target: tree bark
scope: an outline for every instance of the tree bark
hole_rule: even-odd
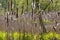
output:
[[[46,29],[43,22],[41,13],[40,12],[39,10],[39,21],[42,29],[42,33],[46,33]]]

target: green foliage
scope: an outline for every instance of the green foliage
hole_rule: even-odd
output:
[[[40,8],[41,10],[45,10],[46,12],[53,11],[51,10],[59,11],[60,9],[60,1],[58,0],[53,0],[53,4],[50,0],[39,0]],[[19,10],[19,14],[20,12],[21,14],[22,6],[24,6],[24,12],[27,8],[27,0],[12,0],[14,5],[14,9],[15,11],[17,6],[18,6]],[[0,2],[2,5],[2,7],[6,9],[8,6],[8,2],[7,4],[8,0],[0,0]],[[32,11],[32,0],[28,0],[28,10],[31,11]],[[35,4],[37,3],[35,1],[37,0],[34,0]],[[18,4],[19,5],[17,5],[17,4]]]
[[[51,23],[51,21],[46,19],[47,20],[43,20],[44,23]]]
[[[6,40],[6,32],[1,32],[0,30],[0,40]]]
[[[19,34],[20,33],[16,32],[14,34],[14,40],[18,40],[19,38]]]
[[[20,36],[20,39],[23,40],[37,40],[37,36],[39,39],[40,40],[44,40],[42,39],[47,40],[52,40],[53,38],[57,38],[55,39],[60,40],[60,34],[53,32],[46,33],[37,35],[38,34],[33,34],[29,33],[31,34],[23,33],[14,32],[13,34],[14,40],[18,40]],[[6,37],[7,33],[6,35],[6,32],[1,32],[0,30],[0,40],[7,40]],[[9,36],[12,37],[12,33],[9,33]]]
[[[6,9],[7,8],[7,4],[6,0],[1,0],[2,7]]]
[[[45,10],[47,12],[54,10],[55,11],[59,11],[60,10],[60,6],[59,8],[60,4],[60,1],[58,0],[53,0],[53,4],[52,2],[49,1],[51,0],[40,0],[40,8],[41,10]]]

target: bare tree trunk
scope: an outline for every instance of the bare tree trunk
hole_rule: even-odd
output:
[[[43,32],[41,33],[46,33],[46,29],[43,22],[41,13],[39,11],[39,19],[41,27]]]
[[[22,10],[21,15],[22,15],[24,10],[24,6],[22,6]]]
[[[32,7],[32,18],[33,20],[34,10],[34,0],[33,0],[32,4],[33,2]]]
[[[28,0],[27,1],[27,14],[28,12]]]
[[[16,18],[18,18],[18,8],[16,8],[17,12],[16,14]]]
[[[40,9],[39,8],[39,0],[36,0],[36,10]]]
[[[39,21],[43,32],[41,33],[45,33],[46,31],[46,29],[43,22],[41,13],[40,12],[40,8],[39,10],[40,5],[39,4],[39,0],[36,0],[36,11],[39,11],[38,13],[39,15]],[[42,13],[43,13],[43,12],[42,11]]]
[[[8,35],[9,29],[8,31],[9,27],[8,29],[9,24],[8,17],[8,12],[7,15],[7,23],[6,21],[7,25],[7,28],[6,26],[7,30],[6,29],[7,33],[7,40],[10,40]]]
[[[52,2],[53,4],[53,0],[49,0]]]
[[[8,3],[8,12],[9,10],[9,1]]]
[[[12,0],[11,1],[11,12],[12,10]]]

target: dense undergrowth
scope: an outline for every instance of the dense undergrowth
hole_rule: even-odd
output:
[[[7,37],[8,35],[9,39],[8,40],[13,40],[11,39],[16,40],[54,40],[52,39],[60,40],[60,34],[53,32],[46,33],[37,35],[38,34],[33,34],[29,33],[31,34],[23,33],[16,32],[12,33],[10,31],[7,36],[7,34],[7,32],[1,32],[0,30],[0,40],[7,40]]]

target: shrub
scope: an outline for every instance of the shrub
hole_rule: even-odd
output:
[[[53,32],[46,33],[37,35],[38,34],[34,34],[30,33],[31,34],[25,33],[21,33],[15,32],[12,34],[11,32],[7,34],[10,34],[8,35],[10,38],[14,37],[14,40],[18,40],[20,37],[20,40],[37,40],[37,36],[39,39],[40,40],[52,40],[54,38],[58,40],[60,40],[60,34]],[[7,40],[6,35],[7,35],[6,32],[1,32],[0,30],[0,40]]]
[[[0,40],[6,40],[6,32],[1,32],[0,30]]]
[[[14,40],[18,40],[19,38],[19,33],[18,32],[14,32]]]

